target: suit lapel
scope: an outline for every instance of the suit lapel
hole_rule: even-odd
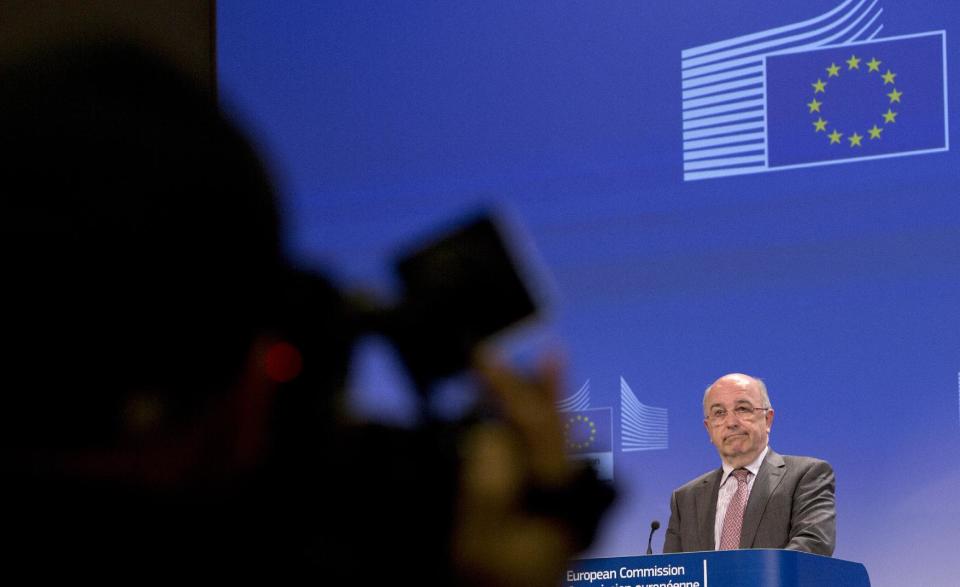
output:
[[[696,507],[701,540],[705,542],[699,550],[715,550],[714,530],[719,487],[719,483],[723,473],[722,468],[704,479],[699,488],[696,497]]]
[[[785,472],[785,463],[782,457],[770,449],[758,471],[757,477],[752,487],[744,517],[741,535],[740,548],[751,548],[753,544],[763,513],[771,496],[782,480]]]

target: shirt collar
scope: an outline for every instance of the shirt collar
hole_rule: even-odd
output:
[[[760,467],[765,457],[769,451],[769,446],[768,444],[755,460],[744,467],[755,477],[758,473]],[[720,485],[722,486],[733,471],[733,467],[725,463],[722,464],[723,473]]]

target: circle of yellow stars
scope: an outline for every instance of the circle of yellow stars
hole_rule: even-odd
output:
[[[845,61],[846,69],[834,63],[825,69],[827,81],[820,78],[811,84],[814,94],[812,101],[806,104],[810,115],[815,114],[819,117],[812,123],[815,133],[823,132],[829,140],[829,144],[842,144],[844,133],[839,131],[837,127],[829,127],[829,121],[823,118],[823,102],[816,98],[821,94],[825,97],[831,78],[841,78],[841,72],[863,71],[861,67],[862,59],[854,54]],[[889,85],[893,86],[892,90],[886,94],[889,100],[889,105],[886,113],[881,113],[882,121],[882,127],[875,123],[872,128],[866,130],[870,141],[881,140],[882,134],[888,125],[896,123],[896,118],[899,112],[893,110],[895,104],[900,104],[903,93],[897,90],[896,85],[897,74],[887,68],[885,73],[880,72],[882,62],[873,56],[870,61],[866,62],[866,75],[877,73],[883,81],[884,90]],[[860,134],[856,130],[846,138],[850,148],[862,148],[865,136]]]
[[[583,449],[589,447],[594,441],[596,437],[596,424],[586,416],[579,414],[578,415],[569,417],[564,426],[564,433],[566,440],[567,449]],[[570,435],[571,429],[575,424],[578,428],[584,425],[588,426],[589,430],[588,438],[582,442],[576,442],[572,440]]]

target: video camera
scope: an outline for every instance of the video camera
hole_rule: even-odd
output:
[[[420,397],[425,399],[438,382],[464,371],[477,347],[486,340],[536,315],[538,308],[537,300],[510,248],[510,239],[502,218],[490,212],[479,212],[455,222],[452,228],[435,233],[399,253],[392,262],[401,290],[395,301],[387,302],[385,296],[342,291],[322,277],[312,273],[292,272],[286,279],[280,304],[279,332],[302,352],[303,372],[293,384],[310,394],[335,389],[343,383],[344,371],[351,360],[350,353],[358,339],[369,336],[384,337],[395,350]]]

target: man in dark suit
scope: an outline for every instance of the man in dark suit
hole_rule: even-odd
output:
[[[830,463],[815,458],[780,455],[768,447],[768,439],[774,416],[765,385],[759,379],[741,374],[729,374],[720,378],[707,389],[704,398],[704,425],[721,458],[722,467],[698,477],[674,491],[671,501],[671,515],[664,546],[664,553],[745,548],[777,548],[797,550],[831,556],[835,546],[835,479]]]

